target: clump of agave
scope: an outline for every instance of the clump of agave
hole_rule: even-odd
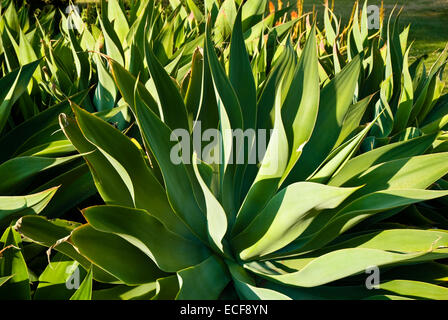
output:
[[[169,17],[151,1],[136,2],[129,19],[122,10],[109,10],[103,0],[98,26],[83,29],[80,20],[78,34],[68,27],[68,21],[61,22],[61,37],[55,45],[42,26],[44,59],[19,60],[20,69],[0,79],[11,88],[1,103],[11,110],[17,99],[41,96],[56,106],[39,108],[27,118],[6,112],[3,117],[6,128],[0,144],[15,139],[19,142],[8,148],[0,166],[3,190],[0,199],[0,221],[8,226],[1,239],[0,296],[42,299],[361,299],[447,299],[445,260],[448,256],[448,233],[431,227],[444,225],[446,218],[438,208],[446,206],[448,162],[446,150],[446,98],[440,98],[442,87],[441,76],[447,56],[444,51],[428,75],[420,60],[409,67],[406,32],[399,34],[398,23],[388,22],[377,35],[366,32],[365,8],[352,19],[346,32],[340,33],[326,8],[326,31],[307,23],[298,33],[295,25],[302,17],[274,26],[282,12],[265,15],[266,2],[248,1],[238,9],[234,0],[227,0],[221,5],[210,0],[204,14],[189,1],[187,7],[179,5]],[[204,129],[218,129],[223,138],[219,145],[220,162],[210,162],[195,148],[186,153],[187,161],[175,165],[169,155],[181,140],[175,130],[184,129],[191,141],[199,121]],[[230,129],[273,130],[276,134],[266,137],[267,148],[258,164],[231,161],[233,141],[223,133]],[[381,281],[376,289],[369,290],[365,285],[366,269],[379,268]],[[76,292],[66,287],[68,266],[84,280]],[[42,269],[42,247],[48,247],[50,264],[36,276],[27,270]],[[90,200],[81,209],[84,219],[67,217],[86,199]],[[42,86],[39,77],[49,79],[52,86]],[[119,9],[119,1],[109,1],[109,8]],[[42,173],[53,175],[51,180],[42,181]],[[8,22],[3,29],[13,39]],[[255,148],[250,139],[244,151]],[[96,84],[94,95],[89,94],[90,85]],[[13,181],[11,172],[22,173]],[[63,52],[64,62],[54,58]],[[32,291],[28,282],[39,283]],[[91,196],[97,191],[102,200]]]

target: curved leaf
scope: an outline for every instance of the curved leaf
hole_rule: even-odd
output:
[[[199,263],[209,256],[209,252],[206,247],[200,244],[181,237],[171,232],[156,218],[144,211],[135,209],[115,206],[96,206],[85,209],[83,213],[86,219],[92,227],[99,231],[116,234],[131,244],[139,249],[154,261],[160,269],[169,272],[174,272]]]
[[[239,251],[240,259],[247,260],[266,255],[284,247],[298,237],[304,231],[314,218],[321,210],[334,208],[341,204],[347,197],[357,190],[357,188],[336,188],[309,182],[301,182],[289,186],[278,193],[266,206],[247,228],[240,234],[234,238],[233,243],[235,249]]]
[[[177,273],[180,289],[176,297],[177,300],[216,300],[230,280],[228,273],[223,262],[214,256],[212,256],[195,266],[182,270]]]
[[[98,231],[89,225],[84,225],[74,230],[71,234],[70,239],[77,250],[90,261],[130,286],[147,283],[155,280],[165,274],[157,268],[153,261],[137,248],[118,236],[108,233]],[[129,266],[132,266],[132,272],[129,272]]]

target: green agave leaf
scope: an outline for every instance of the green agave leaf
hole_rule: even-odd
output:
[[[402,87],[398,108],[396,112],[394,124],[394,128],[393,132],[399,132],[406,128],[412,111],[414,95],[412,79],[409,70],[408,61],[409,53],[411,48],[409,47],[405,54],[403,62]]]
[[[284,88],[288,88],[287,83],[289,83],[289,79],[293,79],[294,75],[296,59],[294,51],[288,44],[278,58],[263,87],[257,105],[257,129],[271,129],[270,114],[274,108],[277,94],[281,83],[284,83]]]
[[[157,103],[152,96],[145,87],[143,83],[139,82],[135,76],[134,76],[116,61],[109,58],[108,62],[115,82],[123,98],[130,107],[134,113],[134,115],[136,111],[134,90],[137,82],[138,84],[138,91],[141,98],[150,109],[164,122],[163,114],[163,110],[159,108]]]
[[[36,54],[33,47],[29,41],[28,40],[23,31],[24,30],[20,30],[19,35],[19,45],[17,48],[16,53],[19,61],[22,67],[23,66],[29,64],[37,60],[38,60],[38,56]],[[41,77],[40,70],[36,70],[34,73],[34,78],[39,81],[42,81]]]
[[[280,251],[276,256],[285,256],[320,249],[340,235],[369,217],[389,210],[403,207],[423,201],[439,198],[447,195],[448,191],[414,190],[386,190],[380,191],[366,195],[355,200],[340,210],[333,214],[329,213],[325,213],[325,219],[318,220],[319,224],[311,226],[304,237],[298,239],[289,246]]]
[[[239,255],[242,260],[248,260],[263,256],[282,248],[298,237],[307,227],[321,210],[334,208],[338,206],[349,196],[358,189],[356,188],[347,189],[330,187],[329,186],[306,182],[301,182],[289,186],[282,190],[276,195],[272,199],[244,231],[233,239],[233,247],[240,253]]]
[[[86,52],[83,52],[79,42],[77,39],[73,30],[69,30],[69,37],[72,53],[74,60],[74,64],[76,68],[76,72],[77,76],[75,82],[78,88],[82,90],[88,88],[89,84],[89,80],[91,76],[91,65],[89,59],[89,57]],[[92,110],[91,102],[89,97],[87,97],[84,102],[88,110]]]
[[[264,33],[265,30],[272,27],[275,20],[275,15],[276,14],[272,13],[246,31],[244,31],[244,37],[247,49],[251,55],[259,49],[260,39]]]
[[[9,54],[11,61],[15,61],[14,62],[10,67],[10,71],[17,68],[22,65],[21,64],[19,60],[20,53],[19,49],[19,45],[16,40],[20,35],[21,29],[19,29],[18,33],[17,33],[6,26],[4,26],[3,29],[3,42],[5,43],[4,47],[9,47],[15,51],[6,51],[8,56]],[[8,57],[5,58],[9,61]]]
[[[315,26],[313,26],[304,48],[301,54],[296,71],[284,103],[282,107],[282,117],[290,146],[291,146],[291,152],[287,167],[282,179],[286,179],[302,154],[303,148],[310,139],[312,135],[318,114],[320,89],[319,88],[318,63],[315,30]]]
[[[71,234],[70,239],[77,250],[90,261],[102,269],[129,285],[136,285],[151,282],[164,275],[164,273],[158,269],[154,262],[141,251],[130,243],[120,237],[110,233],[99,232],[89,225],[85,225],[75,229]],[[132,272],[128,272],[130,264],[132,267]]]
[[[174,130],[183,128],[190,131],[186,108],[183,100],[177,88],[168,74],[157,59],[152,50],[146,47],[145,49],[146,53],[146,58],[151,76],[157,90],[158,97],[160,101],[160,109],[163,110],[163,118],[165,123]]]
[[[32,215],[33,216],[26,216],[19,219],[14,227],[19,233],[37,243],[47,247],[52,247],[59,240],[67,237],[77,227],[81,225],[78,223],[58,219],[52,221],[48,220],[44,217]],[[85,259],[77,253],[69,243],[62,242],[54,249],[77,261],[82,265],[88,269],[89,265],[86,259]]]
[[[56,104],[41,112],[37,115],[22,123],[6,133],[0,140],[0,148],[2,151],[0,155],[0,162],[3,162],[11,158],[19,150],[23,150],[24,142],[30,139],[38,133],[49,127],[50,125],[57,124],[57,115],[61,113],[67,113],[70,109],[69,99],[75,103],[82,104],[82,102],[90,90],[84,90],[59,103]]]
[[[9,222],[13,219],[30,214],[38,214],[44,210],[57,191],[59,187],[55,187],[35,194],[24,196],[0,196],[0,219],[1,223]]]
[[[92,269],[90,269],[80,286],[73,295],[74,296],[71,296],[70,300],[91,300],[92,296],[93,276],[93,274]]]
[[[226,261],[228,265],[234,284],[240,298],[247,300],[292,300],[287,296],[274,290],[257,287],[254,280],[250,276],[244,268],[237,264],[230,261]]]
[[[261,164],[261,166],[253,183],[238,213],[236,221],[232,232],[235,236],[242,232],[253,220],[258,213],[265,207],[268,202],[278,189],[280,181],[285,171],[288,162],[289,150],[287,138],[281,115],[281,91],[282,85],[276,93],[275,110],[274,131]]]
[[[58,89],[65,93],[67,95],[71,95],[73,90],[75,86],[74,81],[75,76],[72,69],[67,69],[66,66],[71,64],[73,58],[70,56],[71,52],[70,48],[60,39],[57,46],[53,49],[49,48],[46,61],[49,69],[56,84]],[[53,92],[58,91],[53,88],[50,90]]]
[[[103,64],[102,59],[98,55],[94,55],[93,58],[97,68],[98,78],[98,83],[93,101],[97,110],[100,111],[112,109],[115,105],[115,103],[117,96],[117,89],[114,82],[112,77],[109,73],[106,68]]]
[[[353,136],[356,131],[359,127],[363,117],[368,107],[372,100],[373,96],[374,95],[370,95],[350,107],[344,119],[342,127],[341,132],[335,146],[339,146],[348,139]]]
[[[126,67],[132,74],[136,76],[140,74],[142,78],[146,81],[149,77],[147,69],[144,68],[144,53],[145,47],[147,43],[146,32],[146,26],[150,24],[154,7],[153,1],[145,1],[144,7],[142,8],[142,12],[138,19],[130,20],[134,22],[127,35],[126,41],[129,45],[126,58],[127,62]]]
[[[14,228],[22,235],[36,243],[46,247],[53,248],[57,251],[78,262],[85,270],[89,270],[91,266],[90,262],[78,252],[74,248],[71,244],[63,240],[70,236],[71,232],[81,224],[60,219],[50,220],[40,216],[32,215],[30,216],[25,216],[18,220]],[[110,274],[94,266],[94,277],[97,281],[109,283],[115,283],[119,281]]]
[[[76,121],[64,114],[60,114],[59,119],[60,125],[65,135],[77,149],[80,153],[84,154],[85,159],[90,168],[94,166],[95,170],[91,170],[95,183],[95,185],[103,199],[108,204],[114,204],[133,207],[134,203],[129,192],[123,192],[123,190],[127,190],[127,187],[112,165],[104,155],[100,153],[94,145],[86,139]]]
[[[3,277],[0,277],[0,287],[3,285],[13,277],[13,275],[9,276]]]
[[[67,300],[74,294],[75,288],[71,289],[66,285],[74,275],[79,276],[79,281],[82,281],[85,277],[87,273],[84,268],[80,268],[79,262],[73,260],[58,252],[51,261],[39,277],[39,284],[33,296],[33,300]]]
[[[180,34],[181,26],[187,19],[187,13],[184,6],[182,5],[176,0],[177,4],[172,6],[173,10],[167,15],[167,19],[162,19],[156,20],[158,29],[153,29],[151,39],[154,39],[156,54],[162,62],[165,65],[172,57],[177,45],[182,43],[185,38],[185,34]],[[161,18],[160,14],[158,18]]]
[[[29,64],[25,65],[18,70],[12,72],[8,74],[0,80],[0,87],[4,89],[0,93],[0,134],[4,128],[11,111],[13,105],[20,97],[25,91],[32,76],[40,62],[40,60],[38,60]]]
[[[342,249],[325,254],[317,258],[306,261],[296,261],[290,260],[287,266],[297,263],[301,266],[299,271],[281,274],[270,272],[262,269],[254,263],[245,265],[246,268],[258,275],[278,283],[290,286],[303,287],[317,287],[353,275],[362,273],[368,268],[372,266],[378,266],[378,267],[395,264],[402,262],[409,262],[425,254],[426,253],[396,253],[374,249],[358,248],[352,248],[348,249]]]
[[[298,262],[303,264],[299,271],[282,274],[266,273],[266,271],[261,271],[254,266],[249,264],[245,265],[249,270],[265,278],[287,285],[302,287],[314,287],[322,285],[353,275],[365,272],[366,269],[372,266],[376,266],[380,267],[384,266],[408,263],[415,261],[423,261],[426,259],[433,259],[432,251],[446,252],[439,255],[442,257],[447,256],[446,249],[442,249],[438,250],[433,248],[434,243],[443,243],[447,241],[435,241],[441,237],[436,234],[428,240],[428,237],[422,238],[418,238],[412,242],[418,244],[407,246],[412,247],[412,251],[400,252],[400,243],[393,242],[391,246],[387,246],[390,251],[386,251],[382,250],[363,247],[335,250],[309,261]],[[403,243],[402,239],[398,240]]]
[[[26,139],[20,143],[15,147],[19,147],[14,153],[13,157],[18,157],[24,155],[24,156],[29,155],[29,153],[37,152],[44,150],[49,144],[54,143],[58,143],[62,141],[67,142],[62,131],[58,129],[60,129],[56,122],[49,126],[36,131],[36,132]],[[62,153],[61,156],[66,156],[74,153],[73,150],[69,151],[68,150],[71,147],[67,146],[67,153]],[[55,116],[55,121],[57,118]]]
[[[185,222],[194,233],[194,234],[207,243],[206,226],[205,217],[194,196],[186,197],[183,195],[196,195],[195,191],[189,176],[188,167],[182,163],[174,164],[171,158],[171,154],[175,148],[179,147],[172,138],[179,139],[151,110],[142,100],[138,88],[135,97],[135,115],[145,142],[150,148],[156,159],[158,164],[161,169],[165,184],[167,196],[174,210],[180,219]],[[184,139],[189,139],[189,137],[182,137],[182,143]]]
[[[0,287],[0,297],[4,300],[29,300],[31,299],[29,274],[25,260],[20,249],[22,244],[20,236],[13,228],[9,227],[3,234],[0,240],[0,248],[3,249],[0,258],[0,278],[8,277],[12,276],[9,280]]]
[[[445,283],[448,279],[447,273],[448,269],[448,266],[440,263],[434,262],[429,262],[427,263],[422,263],[413,265],[397,267],[392,269],[385,272],[382,277],[383,281],[390,281],[396,279],[403,279],[417,281],[421,281],[429,283],[437,284],[441,284]]]
[[[266,5],[266,0],[262,1],[252,1],[254,0],[244,3],[243,9],[239,9],[233,28],[230,47],[229,66],[229,77],[231,84],[234,89],[239,101],[242,111],[244,126],[246,129],[251,128],[255,129],[255,124],[257,115],[256,106],[256,88],[248,54],[245,45],[243,35],[243,29],[241,19],[243,10],[244,13],[244,7],[251,8],[255,5],[260,5],[260,8],[264,1],[263,9]]]
[[[204,16],[200,9],[197,6],[193,0],[187,0],[187,4],[193,14],[196,21],[201,22],[204,18]]]
[[[341,169],[342,169],[359,148],[363,140],[368,133],[372,127],[375,121],[372,121],[358,134],[350,140],[345,143],[331,153],[328,157],[316,171],[307,180],[311,182],[322,183],[327,183],[329,179]]]
[[[321,90],[320,99],[319,111],[313,133],[307,144],[304,146],[302,155],[289,175],[286,183],[296,182],[307,178],[320,164],[334,147],[338,139],[348,110],[353,101],[354,94],[360,72],[361,64],[361,56],[358,55],[339,73]],[[323,135],[320,130],[324,129],[327,134]]]
[[[394,160],[373,166],[355,178],[354,177],[341,185],[345,187],[350,187],[364,185],[366,186],[355,193],[352,197],[359,197],[366,194],[385,189],[423,189],[427,188],[432,184],[447,174],[448,170],[448,153],[439,153]]]
[[[425,74],[424,77],[421,81],[421,83],[417,89],[414,94],[414,104],[412,108],[409,120],[412,124],[422,111],[424,107],[427,97],[430,97],[432,93],[430,91],[434,89],[436,79],[434,78],[436,77],[429,75],[427,78]]]
[[[191,62],[192,57],[195,50],[203,46],[205,35],[201,34],[196,37],[191,39],[175,53],[181,55],[177,66],[178,70],[176,79],[179,81],[182,79],[189,70],[188,69],[189,62]],[[175,58],[170,64],[165,67],[168,72],[172,73],[175,69],[171,70],[176,62],[175,61],[179,58]]]
[[[198,48],[194,53],[192,59],[191,72],[189,81],[184,100],[188,115],[189,122],[192,123],[196,120],[199,115],[202,91],[203,72],[204,64],[203,58],[201,53]],[[190,126],[193,127],[193,125]]]
[[[72,7],[69,8],[70,20],[66,18],[63,12],[59,12],[62,17],[60,25],[61,32],[68,34],[69,32],[70,27],[73,26],[78,30],[80,30],[81,33],[85,28],[85,26],[82,20],[80,13]]]
[[[131,22],[137,19],[137,17],[141,16],[143,13],[147,8],[148,4],[154,5],[152,1],[151,3],[149,0],[144,0],[140,1],[137,1],[130,4],[130,8],[129,21]]]
[[[233,220],[237,210],[235,207],[235,186],[234,175],[235,167],[232,163],[231,158],[233,154],[239,155],[242,150],[237,150],[233,153],[233,138],[229,130],[244,129],[244,121],[241,106],[236,93],[233,87],[217,57],[211,38],[211,27],[209,22],[206,27],[206,32],[205,47],[210,70],[211,77],[213,82],[218,109],[219,121],[219,129],[223,140],[219,143],[220,172],[220,196],[223,207]]]
[[[364,87],[361,91],[362,96],[371,95],[378,91],[379,86],[380,87],[381,83],[384,79],[385,63],[381,54],[381,50],[378,45],[379,39],[373,39],[372,46],[370,51],[371,59],[371,64],[369,68],[370,73],[367,77],[363,86]]]
[[[232,129],[243,128],[243,118],[241,106],[238,100],[237,95],[231,83],[227,77],[223,68],[219,61],[213,46],[210,36],[210,24],[207,29],[207,34],[205,44],[211,74],[219,107],[220,107],[221,118],[225,114],[228,118]]]
[[[369,34],[369,30],[368,19],[369,19],[368,14],[368,1],[365,1],[363,6],[362,11],[360,14],[361,15],[360,20],[360,24],[361,38],[363,41],[363,45],[366,46]]]
[[[59,158],[52,158],[32,156],[27,156],[18,158],[14,158],[0,165],[0,176],[4,177],[0,185],[0,193],[6,195],[22,192],[27,185],[34,176],[45,171],[70,162],[80,157],[80,155],[75,155]]]
[[[242,19],[242,30],[245,31],[261,21],[265,12],[266,7],[267,3],[267,0],[247,0],[242,6]]]
[[[446,138],[446,134],[440,136],[435,142],[433,146],[433,152],[447,152],[448,150],[448,144]]]
[[[154,296],[155,286],[155,282],[150,283],[137,286],[132,286],[118,285],[108,289],[94,290],[92,293],[92,300],[147,300]]]
[[[439,56],[436,61],[432,66],[429,72],[429,76],[426,76],[426,69],[423,70],[420,82],[416,90],[417,100],[412,111],[411,118],[414,119],[414,117],[418,116],[418,122],[422,122],[427,114],[431,110],[434,105],[434,99],[437,99],[440,95],[444,85],[441,81],[441,74],[444,70],[448,55],[448,51],[446,47],[445,49]]]
[[[17,12],[17,11],[13,2],[10,2],[5,12],[4,13],[4,18],[7,25],[10,28],[19,34],[20,28],[21,30],[19,18]]]
[[[285,295],[289,298],[295,300],[352,300],[367,299],[379,291],[372,292],[364,286],[320,286],[308,288],[287,286],[272,282],[266,282],[264,286],[265,287]]]
[[[201,74],[202,74],[202,81],[200,89],[201,93],[199,105],[200,110],[198,111],[197,120],[200,121],[203,129],[204,130],[211,129],[209,128],[217,129],[219,125],[219,109],[217,105],[217,100],[208,61],[207,51],[203,49],[203,58]]]
[[[214,23],[215,39],[214,39],[216,43],[220,43],[227,40],[227,38],[231,35],[232,31],[232,27],[236,18],[237,12],[236,4],[234,0],[224,0],[222,4],[219,6],[219,10],[218,14]]]
[[[412,297],[416,298],[420,298],[438,300],[448,300],[448,288],[427,283],[415,281],[399,280],[393,280],[381,284],[380,288],[400,295]]]
[[[325,248],[322,250],[325,252],[329,252],[335,250],[355,247],[362,248],[374,249],[405,253],[422,252],[429,255],[423,257],[420,261],[433,260],[439,258],[443,258],[447,252],[446,247],[447,235],[446,231],[430,230],[404,229],[391,229],[370,233],[353,238]]]
[[[281,24],[274,27],[273,28],[274,32],[276,33],[279,38],[281,38],[293,28],[293,26],[303,18],[304,17],[299,17],[297,18],[296,18]]]
[[[180,288],[176,298],[178,300],[216,300],[222,291],[231,280],[223,262],[214,256],[212,256],[195,266],[182,270],[177,273]]]
[[[173,275],[175,276],[165,277],[167,278],[161,278],[156,281],[156,294],[150,299],[153,300],[174,300],[176,297],[179,291],[179,283],[177,275]]]
[[[328,44],[331,45],[335,44],[336,37],[338,36],[338,31],[333,28],[332,18],[338,30],[338,27],[337,19],[333,13],[329,8],[328,6],[325,6],[324,15],[324,22],[325,34],[327,41]]]
[[[448,105],[447,101],[448,95],[445,95],[439,99],[439,101],[433,109],[426,118],[421,129],[423,133],[428,134],[439,131],[445,127],[448,123]]]
[[[55,141],[46,143],[30,149],[25,152],[18,154],[17,157],[33,156],[40,157],[62,157],[71,153],[74,153],[76,150],[70,142],[66,140]]]
[[[399,39],[399,34],[396,29],[399,18],[399,16],[397,16],[394,22],[393,26],[391,26],[391,22],[393,15],[391,14],[388,21],[387,30],[387,38],[386,59],[385,80],[381,88],[381,93],[384,98],[385,104],[388,104],[399,89],[401,84],[401,72],[403,63],[402,58],[401,47]]]
[[[363,45],[365,40],[362,35],[361,33],[361,29],[359,23],[359,4],[357,1],[355,5],[356,6],[353,20],[353,24],[351,29],[354,41],[355,41],[356,47],[356,53],[359,53],[363,51]]]
[[[181,86],[183,80],[184,80],[188,77],[187,74],[189,73],[191,65],[191,61],[194,51],[200,49],[196,46],[204,41],[199,41],[201,37],[199,37],[193,40],[189,39],[187,43],[183,44],[183,40],[179,40],[179,48],[174,54],[169,63],[164,66],[165,71],[174,79],[176,80],[175,84],[177,87]],[[182,36],[186,35],[179,29],[182,27],[178,26],[178,31]],[[181,94],[183,95],[184,90]]]
[[[83,213],[86,219],[92,227],[101,232],[112,233],[122,238],[139,249],[154,261],[161,270],[168,272],[174,272],[197,264],[206,259],[210,254],[207,248],[196,242],[191,241],[181,237],[171,232],[156,218],[147,213],[146,211],[116,206],[98,206],[85,209]]]
[[[80,44],[83,51],[95,50],[95,45],[97,37],[99,33],[99,30],[97,26],[95,25],[96,26],[92,26],[92,32],[91,32],[86,28],[83,29],[81,34],[80,37]]]
[[[125,43],[126,37],[129,31],[129,27],[125,12],[123,10],[118,0],[109,0],[107,4],[107,16],[109,21],[113,23],[114,29],[121,43]]]
[[[74,111],[83,134],[85,137],[83,142],[78,128],[73,124],[70,128],[82,144],[77,147],[80,152],[87,147],[86,142],[95,146],[99,154],[94,153],[85,157],[87,161],[100,161],[105,171],[100,173],[93,163],[93,174],[96,180],[97,188],[100,183],[100,192],[106,189],[108,193],[113,191],[111,199],[118,202],[107,203],[150,210],[153,215],[157,217],[176,232],[181,232],[182,235],[190,235],[186,228],[173,212],[167,198],[165,191],[149,167],[141,152],[135,144],[123,134],[105,122],[74,105]],[[116,189],[116,179],[120,179],[123,189]],[[127,190],[132,202],[127,199],[123,199],[124,195],[123,190]],[[68,127],[64,127],[65,132],[68,133]],[[112,178],[111,186],[107,180]],[[67,123],[62,122],[63,127]],[[105,197],[106,203],[109,197]],[[120,194],[117,198],[116,193]]]
[[[422,154],[430,147],[437,137],[437,134],[432,134],[405,141],[390,144],[373,150],[360,155],[352,159],[330,180],[329,184],[335,186],[341,186],[346,182],[353,178],[358,176],[370,168],[376,165],[390,161],[416,156]]]
[[[123,65],[125,64],[125,56],[124,51],[122,46],[122,42],[119,38],[108,19],[106,10],[101,10],[101,15],[98,11],[99,20],[106,47],[106,51],[107,55],[120,64]],[[102,0],[102,7],[105,8],[105,2],[106,1]]]
[[[81,165],[68,170],[32,192],[38,192],[55,186],[59,186],[58,191],[49,204],[45,207],[45,216],[52,218],[59,218],[66,212],[97,193],[93,179],[87,164],[81,164]]]
[[[203,191],[206,205],[207,225],[210,245],[219,253],[227,255],[229,249],[226,242],[224,238],[226,234],[228,226],[227,216],[224,210],[221,205],[202,178],[198,168],[197,161],[198,161],[196,153],[194,153],[193,158],[193,165],[196,177]]]
[[[341,56],[337,43],[336,42],[333,46],[333,60],[334,70],[335,74],[338,74],[341,70],[342,68],[341,63],[343,63],[343,59]]]
[[[125,112],[128,107],[128,105],[122,100],[119,101],[120,104],[121,105],[109,110],[100,111],[95,113],[92,113],[104,121],[109,122],[113,122],[115,116],[116,116],[120,113],[121,113]]]
[[[417,119],[417,123],[421,123],[424,122],[427,116],[432,110],[442,93],[444,89],[445,84],[442,80],[442,76],[443,68],[441,68],[437,74],[436,74],[431,82],[429,87],[427,96],[424,103],[422,110]]]
[[[19,68],[20,66],[16,54],[14,50],[17,45],[15,41],[11,41],[10,32],[8,28],[2,28],[7,31],[6,32],[2,32],[1,35],[2,49],[2,53],[4,53],[5,63],[7,70],[11,72],[12,71]]]

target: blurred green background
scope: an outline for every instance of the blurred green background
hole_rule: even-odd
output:
[[[448,42],[448,0],[384,0],[384,6],[386,18],[390,13],[396,4],[399,8],[403,7],[401,18],[401,23],[403,27],[411,25],[409,41],[414,41],[411,53],[411,61],[422,55],[429,54],[426,63],[428,69],[443,50]],[[334,10],[337,16],[342,19],[343,23],[349,20],[355,0],[334,0]],[[314,6],[319,18],[318,24],[322,27],[323,22],[322,18],[323,12],[323,0],[303,0],[304,12],[312,10]],[[381,0],[370,0],[367,4],[381,6]],[[282,5],[294,4],[297,2],[284,0]],[[444,72],[444,81],[448,80],[448,72]],[[332,0],[328,0],[329,4],[331,5]],[[361,6],[364,2],[360,0]],[[448,92],[446,87],[444,93]],[[277,0],[272,1],[276,4]]]
[[[396,3],[399,7],[403,6],[403,11],[401,17],[401,24],[404,26],[411,24],[410,41],[415,41],[411,55],[413,57],[419,56],[425,54],[429,54],[428,63],[434,62],[437,56],[444,48],[448,40],[448,0],[385,0],[384,5],[386,16],[390,13]],[[343,0],[335,0],[335,12],[337,16],[342,18],[343,21],[347,21],[350,17],[353,5],[355,1]],[[312,10],[314,5],[320,17],[323,12],[323,0],[304,0],[304,6],[305,10]],[[371,0],[367,4],[381,6],[381,0]],[[332,0],[329,0],[330,5]],[[323,22],[319,21],[320,25]]]
[[[403,7],[401,18],[402,28],[411,24],[411,31],[409,40],[414,42],[411,54],[411,61],[422,55],[428,54],[426,66],[429,67],[436,59],[439,53],[444,49],[448,39],[448,0],[384,0],[385,15],[388,16],[396,4],[399,8]],[[335,12],[338,17],[345,23],[349,20],[355,0],[334,0]],[[323,6],[324,0],[303,0],[304,12],[313,10],[313,6],[317,12],[319,19],[318,24],[322,27]],[[297,0],[271,0],[277,8],[279,2],[283,2],[283,7],[297,4]],[[21,0],[33,3],[43,2],[58,3],[60,4],[68,2],[68,0]],[[370,0],[367,4],[381,6],[381,0]],[[85,4],[100,1],[98,0],[77,0],[76,2]],[[448,80],[448,72],[445,72],[444,80]],[[168,4],[170,0],[157,0]],[[193,0],[197,3],[204,0]],[[333,0],[327,0],[331,4]],[[361,5],[365,2],[360,0]],[[444,92],[448,92],[447,87]]]
[[[448,41],[448,0],[384,0],[385,15],[389,14],[394,6],[403,7],[401,22],[403,26],[411,24],[410,41],[415,41],[411,55],[413,58],[425,54],[429,54],[428,63],[434,62],[438,53],[442,51]],[[351,14],[355,1],[351,0],[334,0],[336,15],[341,18],[343,22],[347,22]],[[303,0],[303,3],[305,11],[316,9],[319,17],[322,17],[324,0]],[[271,0],[277,7],[279,1],[283,3],[283,6],[292,5],[296,5],[297,0]],[[69,0],[28,0],[28,2],[66,3]],[[381,0],[370,0],[367,4],[381,6]],[[88,3],[97,2],[100,0],[74,0],[78,3]],[[168,3],[170,0],[157,0]],[[193,0],[196,2],[200,2],[204,0]],[[327,0],[330,4],[333,0]],[[323,23],[321,18],[319,24]],[[361,0],[361,6],[364,2]]]

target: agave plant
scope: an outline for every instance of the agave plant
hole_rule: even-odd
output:
[[[358,99],[359,103],[348,115],[347,120],[363,116],[362,122],[372,120],[381,113],[380,118],[368,134],[361,147],[365,151],[394,142],[401,141],[446,130],[447,126],[446,111],[446,95],[442,95],[444,84],[442,77],[447,57],[445,48],[428,73],[422,56],[410,65],[411,47],[407,42],[411,27],[400,30],[400,13],[394,18],[394,9],[387,23],[381,22],[378,33],[369,32],[367,24],[367,2],[365,2],[362,11],[358,14],[358,3],[355,3],[353,13],[347,27],[342,30],[334,14],[327,6],[324,15],[325,34],[320,41],[326,43],[320,57],[325,73],[321,78],[325,79],[340,71],[342,67],[358,53],[363,52],[363,68],[359,82]],[[435,207],[426,205],[412,206],[400,220],[409,222],[408,215],[415,216],[416,220],[427,226],[431,225],[445,228],[446,220],[434,211]],[[434,143],[434,149],[438,152],[446,151],[446,139],[443,132]],[[442,205],[439,209],[443,211],[444,199],[433,202],[435,206]],[[439,184],[445,185],[445,181],[440,179]]]
[[[168,58],[160,53],[156,41],[146,41],[139,49],[148,69],[136,74],[122,60],[98,54],[97,61],[108,64],[115,85],[135,120],[139,135],[130,138],[106,121],[70,100],[74,117],[65,112],[59,116],[60,126],[66,137],[85,159],[97,189],[105,204],[83,209],[85,224],[30,215],[22,218],[1,238],[9,256],[0,262],[13,267],[1,269],[0,277],[9,277],[0,290],[15,288],[20,292],[26,275],[11,268],[25,268],[10,262],[13,258],[21,260],[17,231],[27,240],[59,251],[51,263],[62,268],[71,259],[84,270],[83,296],[97,298],[212,299],[235,297],[243,299],[276,299],[447,298],[447,289],[439,284],[447,268],[438,261],[448,256],[448,236],[444,230],[379,226],[369,222],[369,218],[384,218],[424,201],[441,198],[448,194],[439,181],[448,173],[448,154],[437,150],[434,145],[440,135],[439,130],[361,152],[362,143],[384,114],[384,109],[366,124],[358,117],[348,117],[358,104],[359,80],[363,65],[363,53],[353,56],[344,68],[323,83],[319,76],[319,57],[315,27],[311,27],[303,49],[296,51],[288,37],[272,56],[272,68],[261,81],[253,72],[244,36],[244,10],[239,9],[236,13],[225,65],[221,63],[212,40],[219,41],[218,14],[207,19],[202,50],[193,51],[190,71],[184,86],[177,85],[164,66]],[[188,161],[174,164],[170,155],[183,138],[175,134],[179,128],[193,135],[199,121],[208,128],[218,129],[223,138],[218,144],[219,163],[207,163],[206,157],[194,147],[181,153]],[[232,162],[234,142],[224,132],[229,130],[272,129],[275,134],[267,138],[267,150],[258,164]],[[376,266],[381,272],[381,282],[376,290],[367,290],[362,273]],[[40,277],[56,284],[64,283],[59,273],[53,277],[46,272]],[[246,153],[254,149],[254,142],[250,140],[243,149]],[[148,76],[153,85],[145,85]],[[437,181],[440,191],[432,188]],[[155,36],[142,34],[145,39]]]
[[[443,51],[430,69],[428,74],[424,62],[424,57],[420,57],[410,65],[410,54],[412,46],[408,45],[410,26],[400,31],[400,12],[395,16],[393,10],[387,23],[382,22],[377,33],[368,32],[367,1],[362,9],[358,16],[358,2],[355,5],[352,17],[347,27],[342,32],[332,10],[326,8],[324,17],[325,29],[324,45],[322,64],[329,78],[333,74],[339,72],[344,65],[360,52],[364,53],[363,64],[357,95],[359,101],[370,96],[370,105],[365,103],[359,108],[366,108],[370,120],[381,114],[380,118],[370,133],[363,147],[368,150],[375,146],[381,146],[386,144],[439,131],[447,125],[446,119],[442,116],[444,105],[444,99],[439,100],[442,94],[444,87],[442,76],[447,58],[447,49]],[[370,94],[378,93],[372,100]]]
[[[26,19],[26,8],[16,9],[10,1],[0,23],[3,74],[0,117],[0,176],[0,229],[7,227],[0,241],[0,298],[41,299],[305,299],[391,299],[406,298],[447,299],[446,268],[447,240],[445,230],[448,226],[445,215],[447,182],[446,96],[441,97],[441,76],[447,57],[445,51],[427,74],[422,59],[409,66],[408,29],[399,32],[398,21],[382,23],[379,33],[368,33],[366,2],[360,14],[357,2],[348,26],[342,30],[330,8],[325,8],[323,31],[312,25],[310,15],[283,18],[290,8],[266,12],[266,1],[247,1],[238,9],[235,0],[205,2],[206,15],[190,0],[185,5],[172,0],[172,13],[150,0],[132,2],[127,13],[119,0],[102,1],[95,24],[85,25],[76,10],[67,18],[63,15],[56,35],[52,23],[55,10],[41,12],[38,20]],[[256,132],[270,130],[276,134],[260,139],[268,146],[264,153],[256,140],[250,139],[234,155],[235,144],[225,131],[252,130]],[[219,129],[212,158],[203,150],[207,143],[194,144],[197,131]],[[365,271],[381,271],[381,281],[373,291],[367,289]],[[234,161],[238,153],[261,155],[258,163]],[[93,206],[82,210],[86,223],[73,209],[89,198]],[[182,143],[189,147],[181,152],[181,163],[174,163],[171,157]],[[76,292],[67,285],[67,276],[78,278],[81,285]],[[43,247],[49,247],[47,265]],[[97,190],[102,200],[91,198]],[[30,288],[29,282],[38,282],[36,288]]]

